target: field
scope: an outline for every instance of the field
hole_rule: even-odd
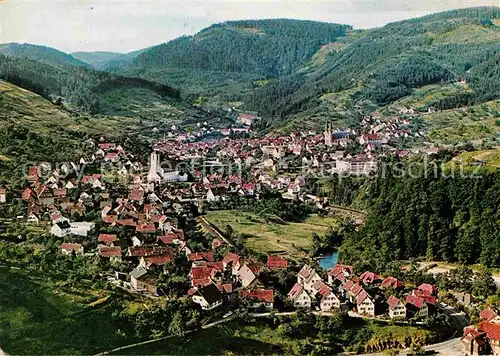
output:
[[[485,150],[469,152],[465,152],[454,158],[453,161],[458,164],[474,164],[474,162],[482,162],[485,166],[489,166],[493,167],[500,168],[500,149],[492,150]]]
[[[467,142],[476,142],[479,140],[494,141],[500,131],[498,124],[500,119],[500,99],[482,104],[459,109],[447,110],[430,114],[424,116],[425,121],[429,127],[429,138],[434,142],[442,144],[457,144]]]
[[[311,346],[324,344],[324,339],[317,335],[313,336],[292,337],[283,335],[280,331],[267,324],[263,318],[258,320],[246,323],[233,321],[207,329],[188,334],[181,338],[177,337],[128,349],[121,350],[116,354],[141,355],[270,355],[299,355],[304,354],[303,345]],[[391,340],[396,345],[413,340],[417,343],[428,343],[434,341],[436,334],[432,331],[416,327],[400,326],[383,324],[375,321],[365,321],[351,317],[336,334],[338,344],[345,346],[347,351],[364,351],[366,347],[374,351],[383,349]]]
[[[76,291],[54,286],[48,283],[36,281],[28,277],[20,271],[14,271],[0,266],[0,345],[7,354],[28,354],[32,355],[49,354],[92,354],[134,342],[135,338],[129,325],[121,325],[112,319],[112,309],[104,303],[91,307],[89,302],[103,296],[102,292],[97,292],[86,289]]]
[[[237,234],[241,234],[245,236],[244,243],[247,247],[253,250],[264,253],[270,253],[285,252],[291,255],[296,254],[298,249],[308,249],[311,245],[313,233],[324,234],[330,226],[336,226],[336,220],[332,218],[323,218],[313,214],[301,222],[285,222],[277,218],[268,217],[264,218],[252,213],[241,212],[237,211],[211,211],[207,214],[206,218],[223,232],[226,230],[226,226],[230,225]]]

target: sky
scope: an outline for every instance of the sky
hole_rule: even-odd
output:
[[[311,0],[307,1],[287,0],[226,0],[222,1],[206,0],[105,0],[0,0],[0,43],[18,42],[50,46],[69,53],[76,51],[104,51],[127,52],[159,44],[183,35],[191,35],[212,24],[229,20],[275,18],[290,18],[349,24],[357,28],[369,28],[381,26],[386,23],[457,8],[477,6],[500,6],[500,0]]]

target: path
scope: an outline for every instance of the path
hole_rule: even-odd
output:
[[[215,236],[223,240],[228,245],[233,247],[234,245],[233,243],[226,238],[223,234],[219,232],[217,228],[216,228],[208,221],[202,216],[199,216],[197,219],[204,228],[209,232]]]
[[[442,355],[455,355],[459,354],[460,346],[460,338],[456,338],[439,343],[423,346],[424,350],[433,350]],[[135,347],[161,341],[178,336],[179,335],[171,335],[164,337],[145,341],[120,347],[94,355],[96,356],[104,355]],[[468,325],[467,319],[463,320],[462,315],[452,308],[448,306],[437,306],[440,308],[444,308],[442,310],[453,318],[456,318],[457,325]],[[290,316],[296,314],[296,310],[291,312],[285,312],[273,313],[269,312],[259,313],[249,313],[248,315],[256,318],[267,317],[271,315],[282,316]],[[220,324],[234,320],[237,316],[233,314],[232,316],[201,326],[201,329],[208,329]],[[312,314],[326,316],[330,315],[333,313],[318,311],[312,311]],[[360,315],[349,311],[349,317],[364,318],[364,317]],[[191,330],[184,333],[185,335],[191,333],[198,331],[199,330]],[[379,319],[373,318],[366,318],[369,319],[375,319],[380,321],[391,322],[388,320]],[[385,355],[385,353],[375,353],[370,355]],[[4,356],[2,353],[0,348],[0,356]]]

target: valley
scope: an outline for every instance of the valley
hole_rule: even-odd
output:
[[[346,24],[286,19],[225,21],[164,43],[123,53],[112,51],[62,51],[38,44],[0,43],[0,354],[193,354],[261,354],[314,355],[417,352],[437,346],[436,350],[461,350],[465,355],[497,353],[500,331],[500,292],[497,273],[500,266],[500,8],[476,7],[443,12],[362,30]]]

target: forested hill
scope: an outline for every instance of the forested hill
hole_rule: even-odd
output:
[[[93,67],[97,68],[103,65],[108,62],[113,60],[123,55],[122,53],[113,52],[99,51],[94,52],[76,52],[69,54],[73,57],[92,66]]]
[[[302,70],[258,88],[243,100],[248,109],[258,110],[265,116],[280,121],[333,118],[334,114],[344,114],[351,109],[359,111],[375,110],[404,97],[412,95],[414,89],[431,84],[439,85],[466,80],[465,90],[439,95],[425,104],[440,109],[452,108],[500,98],[500,74],[499,70],[500,50],[500,7],[485,7],[451,11],[389,24],[381,28],[357,32],[330,45],[322,48]]]
[[[83,61],[77,59],[68,54],[50,47],[41,46],[29,44],[7,43],[9,44],[0,44],[0,54],[27,59],[36,60],[51,65],[69,65],[85,67],[89,67],[89,65]]]
[[[155,78],[174,86],[179,82],[185,86],[180,88],[189,91],[192,87],[205,87],[203,81],[208,79],[215,84],[226,84],[226,78],[236,78],[241,81],[245,75],[249,78],[285,75],[292,73],[308,61],[313,54],[324,44],[334,41],[338,37],[345,36],[351,26],[308,21],[278,19],[276,20],[255,20],[227,22],[211,26],[192,36],[182,37],[150,49],[141,54],[129,64],[115,69],[125,74],[138,75],[150,79]],[[192,77],[186,79],[182,76]]]
[[[138,107],[149,108],[154,101],[161,100],[165,106],[176,102],[180,97],[179,91],[168,86],[138,78],[130,78],[105,72],[101,72],[78,66],[60,65],[53,66],[38,61],[10,56],[4,56],[0,54],[0,79],[4,79],[19,86],[37,93],[48,99],[65,104],[73,109],[90,113],[116,114],[120,116],[120,111],[128,104],[134,103]],[[133,116],[134,112],[125,112],[123,116]]]
[[[145,48],[127,53],[105,52],[100,51],[94,52],[77,52],[71,53],[71,57],[72,56],[88,64],[93,68],[101,70],[112,70],[119,67],[123,66],[131,62],[139,55],[144,52],[150,48]]]

